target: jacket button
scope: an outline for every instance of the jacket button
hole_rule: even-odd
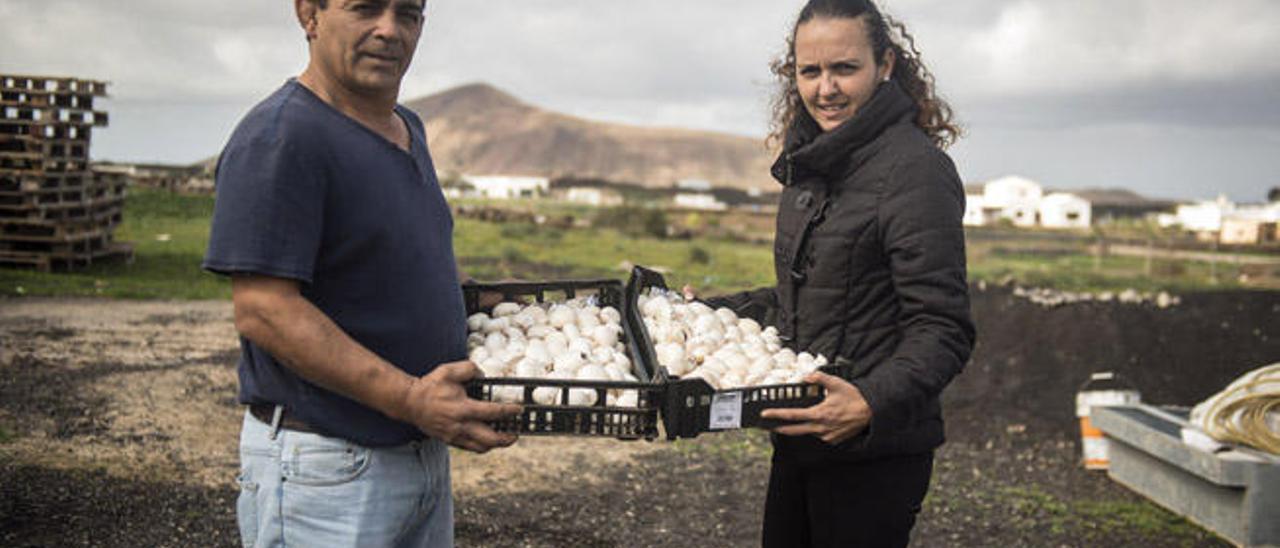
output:
[[[801,210],[809,208],[812,204],[814,199],[812,191],[805,191],[796,198],[795,205],[796,209]]]

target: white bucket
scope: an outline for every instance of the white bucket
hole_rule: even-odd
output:
[[[1109,444],[1103,433],[1091,424],[1090,414],[1093,407],[1109,406],[1135,405],[1141,402],[1140,392],[1127,387],[1121,382],[1118,376],[1111,372],[1093,373],[1076,395],[1076,413],[1080,422],[1083,462],[1086,469],[1097,470],[1106,470],[1109,466]]]

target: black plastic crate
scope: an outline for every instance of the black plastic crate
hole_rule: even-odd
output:
[[[672,375],[657,362],[652,343],[638,306],[638,298],[644,292],[654,287],[668,289],[662,274],[640,266],[635,266],[626,286],[627,308],[633,313],[627,319],[641,344],[641,354],[660,381],[667,386],[661,416],[667,439],[691,438],[705,432],[751,427],[769,427],[782,424],[778,421],[762,419],[759,414],[769,408],[802,408],[818,404],[825,396],[825,388],[803,383],[754,386],[722,390],[716,390],[703,379],[681,379]],[[822,372],[847,378],[849,368],[844,365],[830,365],[819,368]]]
[[[495,430],[530,435],[559,435],[611,437],[621,439],[655,439],[658,433],[658,410],[663,400],[664,385],[655,378],[647,360],[642,359],[639,341],[628,318],[632,315],[621,282],[617,280],[601,279],[539,282],[485,283],[469,283],[462,286],[467,313],[490,312],[492,307],[481,307],[481,294],[500,293],[504,302],[560,302],[584,295],[596,295],[601,306],[611,306],[619,310],[622,317],[623,341],[639,382],[619,381],[590,381],[504,377],[476,379],[467,384],[468,395],[473,398],[492,401],[495,387],[515,386],[523,388],[522,404],[525,410],[518,418],[506,419],[490,423]],[[606,392],[611,389],[637,390],[637,407],[607,406]],[[596,402],[589,406],[577,406],[569,404],[569,389],[583,389],[596,391]],[[535,402],[532,392],[539,388],[551,388],[560,390],[558,405],[545,405]]]

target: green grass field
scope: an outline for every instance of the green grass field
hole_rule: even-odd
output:
[[[625,234],[611,229],[562,229],[519,223],[488,223],[457,217],[454,244],[460,264],[470,276],[483,280],[523,279],[536,280],[602,277],[624,279],[632,263],[662,269],[674,288],[688,283],[707,295],[768,285],[773,277],[770,246],[723,239],[666,239]],[[42,273],[28,270],[0,269],[0,296],[91,296],[134,299],[228,299],[230,288],[226,280],[201,270],[199,265],[206,246],[213,201],[211,196],[186,196],[153,189],[131,187],[123,222],[116,231],[116,241],[132,242],[136,253],[129,263],[98,264],[70,273]],[[1007,282],[1074,290],[1114,290],[1133,288],[1142,291],[1170,290],[1178,292],[1239,287],[1235,267],[1219,264],[1214,278],[1207,263],[1162,261],[1150,267],[1141,259],[1107,256],[1098,261],[1081,248],[1048,255],[1012,251],[985,241],[972,241],[969,246],[970,281]],[[557,209],[554,213],[582,213]]]
[[[135,251],[133,261],[98,264],[71,272],[42,273],[28,270],[0,269],[0,295],[95,296],[135,299],[205,299],[230,297],[230,287],[227,282],[200,269],[200,261],[207,243],[213,200],[212,196],[187,196],[143,188],[129,188],[123,222],[115,232],[115,241],[133,243]]]

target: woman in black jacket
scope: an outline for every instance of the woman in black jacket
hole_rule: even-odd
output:
[[[805,380],[826,387],[827,397],[814,408],[766,410],[764,417],[788,422],[773,430],[774,453],[763,527],[763,546],[905,546],[929,485],[934,450],[944,439],[938,395],[967,361],[975,339],[968,302],[963,229],[964,193],[953,163],[941,149],[958,137],[949,106],[935,95],[933,81],[904,26],[882,15],[871,0],[810,0],[800,13],[783,58],[773,64],[782,87],[776,102],[773,138],[784,146],[771,172],[784,186],[777,218],[774,255],[777,286],[707,301],[777,327],[790,348],[822,354],[849,372],[843,378],[816,372]]]

